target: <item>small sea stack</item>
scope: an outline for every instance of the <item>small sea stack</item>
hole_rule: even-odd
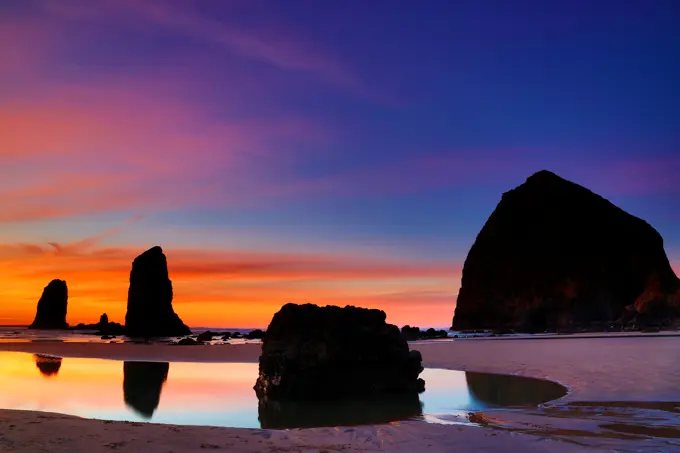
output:
[[[452,330],[485,329],[509,329],[525,332],[537,332],[574,329],[599,330],[615,325],[668,325],[680,316],[680,282],[670,266],[660,234],[645,221],[624,211],[602,197],[583,187],[548,171],[539,171],[513,190],[506,192],[478,235],[465,260]]]
[[[125,323],[125,334],[132,337],[155,337],[188,335],[192,332],[182,321],[172,308],[173,292],[172,284],[169,278],[167,259],[160,246],[155,246],[135,258],[132,265]]]
[[[35,319],[28,329],[68,329],[69,325],[66,321],[68,296],[67,284],[64,280],[54,279],[45,287],[37,305],[37,309]]]
[[[401,334],[399,328],[385,322],[386,316],[382,310],[348,307],[286,304],[274,316],[264,336],[259,364],[259,376],[254,388],[261,402],[271,400],[325,400],[372,397],[391,394],[416,394],[424,390],[424,381],[418,377],[423,369],[419,351],[409,351],[408,344]]]

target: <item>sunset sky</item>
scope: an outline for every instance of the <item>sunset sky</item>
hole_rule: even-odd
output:
[[[539,169],[549,169],[599,193],[631,213],[647,220],[662,234],[673,267],[680,272],[680,3],[676,0],[524,0],[338,1],[298,0],[0,0],[0,324],[29,324],[42,289],[52,278],[66,278],[69,289],[68,323],[95,322],[103,311],[114,321],[123,322],[131,261],[154,244],[165,249],[175,292],[174,308],[189,326],[264,327],[282,304],[294,301],[384,308],[393,324],[449,327],[466,253],[502,194]]]

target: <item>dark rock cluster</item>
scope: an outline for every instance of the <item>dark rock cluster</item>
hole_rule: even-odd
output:
[[[646,222],[627,213],[593,192],[547,171],[541,171],[528,178],[525,183],[505,194],[478,235],[464,263],[461,286],[453,321],[453,330],[479,329],[514,330],[522,332],[540,332],[548,330],[602,329],[614,323],[633,323],[639,326],[668,325],[680,314],[680,282],[671,268],[659,233]]]
[[[408,341],[414,341],[424,339],[447,338],[448,334],[446,330],[437,330],[433,328],[429,328],[423,332],[419,327],[404,325],[401,330],[402,336]]]
[[[54,279],[45,287],[37,305],[37,310],[35,318],[29,329],[68,329],[69,325],[66,321],[68,296],[68,292],[66,282],[62,280]]]
[[[396,326],[385,323],[386,316],[383,311],[352,307],[345,307],[286,304],[274,316],[266,332],[259,361],[259,376],[254,387],[261,403],[274,400],[311,400],[365,397],[389,394],[416,394],[424,389],[424,381],[418,377],[423,369],[420,352],[410,351],[407,343]]]

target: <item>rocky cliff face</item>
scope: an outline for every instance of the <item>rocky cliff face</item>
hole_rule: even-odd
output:
[[[288,304],[275,314],[266,332],[259,361],[259,375],[255,389],[262,404],[270,400],[327,400],[395,394],[416,394],[424,389],[424,381],[418,377],[422,370],[420,353],[410,350],[397,327],[385,322],[386,316],[383,311],[362,308]]]
[[[38,302],[36,316],[33,322],[29,327],[31,329],[68,329],[68,324],[66,321],[68,294],[66,282],[62,280],[54,279],[44,289],[41,297]]]
[[[525,183],[505,194],[478,235],[466,259],[453,322],[453,330],[488,328],[538,331],[579,327],[599,327],[603,324],[625,318],[647,323],[666,323],[679,314],[673,305],[680,283],[671,268],[664,250],[661,236],[646,222],[627,213],[593,192],[547,171],[541,171],[528,178]]]
[[[176,336],[191,334],[190,330],[173,310],[172,303],[173,295],[172,284],[169,277],[166,257],[160,247],[156,246],[136,257],[132,266],[125,323],[125,330],[127,335],[137,337]]]

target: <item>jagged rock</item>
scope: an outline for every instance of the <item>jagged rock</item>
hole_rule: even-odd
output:
[[[255,387],[256,393],[261,401],[276,400],[317,400],[374,396],[378,395],[418,393],[424,389],[424,381],[417,377],[423,369],[421,363],[422,359],[418,351],[411,351],[397,327],[385,322],[386,314],[382,311],[351,307],[345,307],[286,304],[275,314],[266,332],[259,361],[259,375]]]
[[[69,325],[66,321],[67,310],[68,292],[66,282],[62,280],[56,279],[50,282],[44,289],[41,297],[38,302],[36,316],[33,322],[28,329],[68,329]]]
[[[265,332],[260,329],[256,329],[246,334],[245,338],[248,339],[258,339],[262,340],[265,336]]]
[[[190,329],[185,325],[174,311],[172,305],[173,293],[172,286],[168,273],[167,261],[161,247],[156,246],[136,257],[132,266],[125,323],[126,335],[134,337],[145,337],[178,336],[190,334]]]
[[[452,329],[457,330],[485,328],[492,329],[514,329],[527,332],[543,331],[547,329],[602,328],[625,315],[628,310],[633,319],[649,310],[654,312],[653,318],[667,320],[678,316],[678,310],[670,302],[671,296],[680,286],[680,282],[672,270],[664,250],[661,236],[646,222],[627,213],[593,192],[547,171],[541,171],[528,178],[525,183],[505,194],[478,235],[466,259]],[[652,295],[642,300],[638,298],[647,291]]]
[[[403,337],[408,341],[415,341],[419,339],[421,334],[421,332],[420,328],[413,326],[406,325],[402,327],[401,332]]]
[[[175,343],[178,345],[199,345],[203,344],[203,342],[195,340],[191,338],[184,338]]]
[[[209,330],[198,335],[196,339],[199,342],[206,342],[211,341],[214,335],[217,335]]]

